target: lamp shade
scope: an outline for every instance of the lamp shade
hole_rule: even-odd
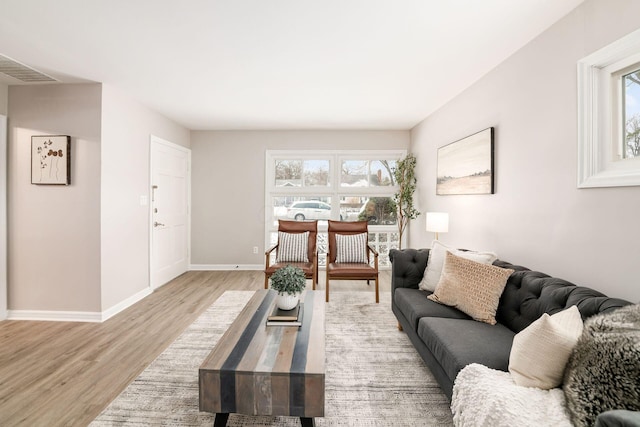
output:
[[[448,232],[448,228],[449,218],[448,213],[436,212],[426,212],[426,231],[433,232],[437,233]]]

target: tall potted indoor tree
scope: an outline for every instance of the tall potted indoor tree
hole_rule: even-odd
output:
[[[417,180],[415,176],[416,157],[410,153],[405,158],[398,161],[396,166],[393,171],[398,190],[394,195],[393,199],[396,205],[397,211],[397,222],[399,234],[399,249],[402,249],[402,243],[403,235],[410,220],[417,218],[421,214],[414,206],[414,194],[416,190]]]

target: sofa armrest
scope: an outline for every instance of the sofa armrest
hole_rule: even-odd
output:
[[[595,423],[595,427],[636,427],[640,426],[640,412],[636,411],[622,410],[611,410],[602,413],[598,416]]]
[[[389,253],[389,257],[392,264],[392,275],[391,280],[392,296],[397,288],[410,288],[417,289],[419,284],[423,277],[429,254],[429,249],[391,249]]]

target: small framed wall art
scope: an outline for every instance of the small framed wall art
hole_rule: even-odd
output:
[[[31,145],[31,183],[41,185],[69,185],[71,176],[71,163],[70,159],[71,151],[70,136],[64,135],[57,135],[53,136],[32,136]]]
[[[436,195],[494,194],[494,128],[491,127],[472,135],[439,148],[437,152],[437,172]]]

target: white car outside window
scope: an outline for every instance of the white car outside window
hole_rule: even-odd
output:
[[[300,221],[307,219],[310,220],[327,220],[331,218],[331,206],[326,203],[318,201],[301,201],[299,202],[294,202],[287,210],[287,218],[294,219]]]

